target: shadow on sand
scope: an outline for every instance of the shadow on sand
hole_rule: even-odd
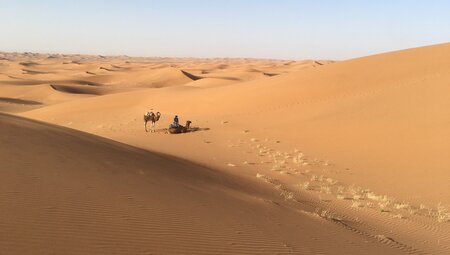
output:
[[[180,133],[178,134],[182,134],[195,132],[202,131],[206,131],[210,130],[210,128],[192,127],[190,127],[190,128],[185,131],[187,132]],[[168,134],[170,134],[168,128],[158,128],[160,129],[155,129],[154,132],[149,131],[151,132],[148,133]]]

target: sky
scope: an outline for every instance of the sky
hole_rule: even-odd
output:
[[[62,53],[170,57],[241,57],[287,59],[347,59],[389,51],[441,43],[450,42],[450,1],[445,0],[253,0],[100,0],[0,0],[0,51],[21,52]]]

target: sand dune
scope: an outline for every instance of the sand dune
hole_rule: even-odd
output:
[[[325,66],[295,73],[205,90],[172,89],[155,92],[150,90],[113,95],[102,98],[93,98],[28,113],[26,115],[44,119],[48,116],[58,116],[70,108],[71,118],[85,130],[83,117],[77,118],[77,112],[82,113],[90,109],[96,120],[105,113],[99,110],[96,114],[95,109],[108,105],[108,109],[114,112],[123,125],[135,119],[138,112],[152,107],[170,115],[177,113],[204,122],[212,118],[224,118],[240,125],[226,125],[229,130],[253,129],[260,136],[282,140],[285,144],[284,150],[292,150],[297,147],[319,157],[330,159],[342,168],[352,169],[343,176],[336,176],[350,182],[407,200],[412,200],[420,203],[431,202],[436,205],[440,202],[450,203],[450,197],[441,194],[448,186],[450,162],[444,153],[450,149],[448,121],[443,116],[448,115],[449,103],[447,83],[449,79],[449,44],[366,57]],[[98,134],[115,138],[117,134],[104,134],[98,129]],[[403,183],[397,183],[398,178],[403,178]],[[420,191],[419,195],[412,191]]]
[[[0,97],[0,101],[8,103],[16,104],[31,105],[39,105],[40,103],[40,102],[28,100],[23,100],[19,99],[11,98]]]
[[[61,56],[2,54],[0,97],[41,102],[32,109],[20,106],[1,110],[75,129],[118,141],[122,144],[70,130],[3,116],[3,123],[17,122],[17,133],[37,125],[43,129],[53,129],[48,134],[70,133],[73,140],[65,136],[58,138],[61,144],[81,143],[78,138],[86,142],[69,151],[59,150],[47,153],[49,161],[56,155],[63,159],[71,153],[83,153],[83,171],[76,171],[75,157],[67,164],[74,167],[72,171],[102,187],[102,193],[83,191],[91,200],[84,211],[93,210],[107,214],[114,224],[102,221],[101,226],[109,226],[115,231],[144,242],[135,243],[135,247],[156,247],[143,250],[135,250],[95,227],[87,230],[112,251],[112,243],[119,242],[119,254],[130,250],[152,253],[221,253],[225,250],[235,254],[287,253],[302,254],[446,254],[450,252],[450,192],[450,161],[446,151],[450,151],[449,115],[450,47],[448,43],[336,62],[320,60],[286,61],[244,59],[181,59],[80,56]],[[146,234],[144,239],[116,218],[132,201],[110,198],[122,188],[154,211],[151,217],[137,209],[128,212]],[[180,135],[168,135],[164,132],[175,114],[179,115],[182,123],[190,119],[197,131]],[[144,132],[142,116],[147,110],[160,111],[162,116],[153,133]],[[151,186],[137,173],[141,170],[151,176]],[[122,187],[117,191],[112,190],[103,178]],[[187,224],[180,217],[187,212],[192,212]],[[22,69],[48,73],[23,74]],[[135,147],[171,156],[157,156]],[[99,213],[88,219],[95,223],[99,222]],[[30,152],[49,150],[41,148],[29,148]],[[101,201],[110,199],[113,209]],[[22,85],[39,81],[39,85]],[[59,85],[59,90],[52,89],[51,85]],[[198,240],[210,242],[203,246]],[[33,142],[37,147],[46,143]],[[113,162],[106,167],[102,162]],[[88,250],[97,249],[88,245]]]
[[[224,254],[327,253],[337,249],[343,252],[360,253],[370,248],[369,254],[384,252],[395,254],[403,248],[393,244],[386,246],[374,238],[367,242],[365,237],[348,232],[338,224],[309,212],[311,206],[305,204],[300,213],[298,206],[292,207],[264,185],[165,156],[154,154],[122,144],[76,131],[0,114],[1,130],[1,191],[0,244],[2,253],[9,254],[31,253],[36,254],[62,253],[83,254],[89,253],[114,254]],[[322,246],[320,239],[338,235],[343,244],[331,243]]]
[[[57,91],[68,93],[77,94],[82,94],[101,95],[102,93],[102,89],[100,88],[96,88],[91,86],[79,85],[81,86],[75,85],[71,85],[73,86],[67,85],[50,85],[51,88]]]
[[[239,82],[263,78],[267,75],[267,68],[278,73],[287,73],[296,70],[300,67],[305,68],[317,66],[312,62],[308,61],[293,62],[287,66],[283,65],[290,62],[284,61],[229,59],[207,59],[145,58],[113,57],[77,55],[55,55],[27,53],[23,54],[15,53],[0,53],[1,58],[0,65],[0,85],[17,86],[45,85],[57,91],[64,93],[92,95],[103,95],[152,88],[162,88],[176,86],[210,87],[227,85]],[[61,100],[43,100],[44,105],[49,105],[62,102]],[[0,96],[11,95],[10,90],[3,87]],[[199,83],[194,82],[202,79],[206,79]],[[32,98],[21,98],[25,100],[32,100]],[[21,111],[20,109],[13,109],[14,112]],[[97,86],[98,88],[80,86],[92,86]],[[22,109],[23,112],[30,109]],[[5,107],[4,111],[8,111]]]
[[[0,111],[11,112],[16,112],[21,111],[28,110],[38,107],[43,103],[36,101],[19,99],[15,98],[4,97],[0,97]]]

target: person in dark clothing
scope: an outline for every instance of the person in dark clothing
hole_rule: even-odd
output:
[[[178,128],[179,124],[179,120],[177,114],[174,118],[173,122],[170,127],[173,128]]]

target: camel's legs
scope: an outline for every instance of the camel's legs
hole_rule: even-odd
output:
[[[146,124],[147,126],[147,121],[145,121],[144,128],[145,126],[145,131],[148,132],[147,129]]]
[[[155,122],[152,122],[152,132],[155,132]]]

